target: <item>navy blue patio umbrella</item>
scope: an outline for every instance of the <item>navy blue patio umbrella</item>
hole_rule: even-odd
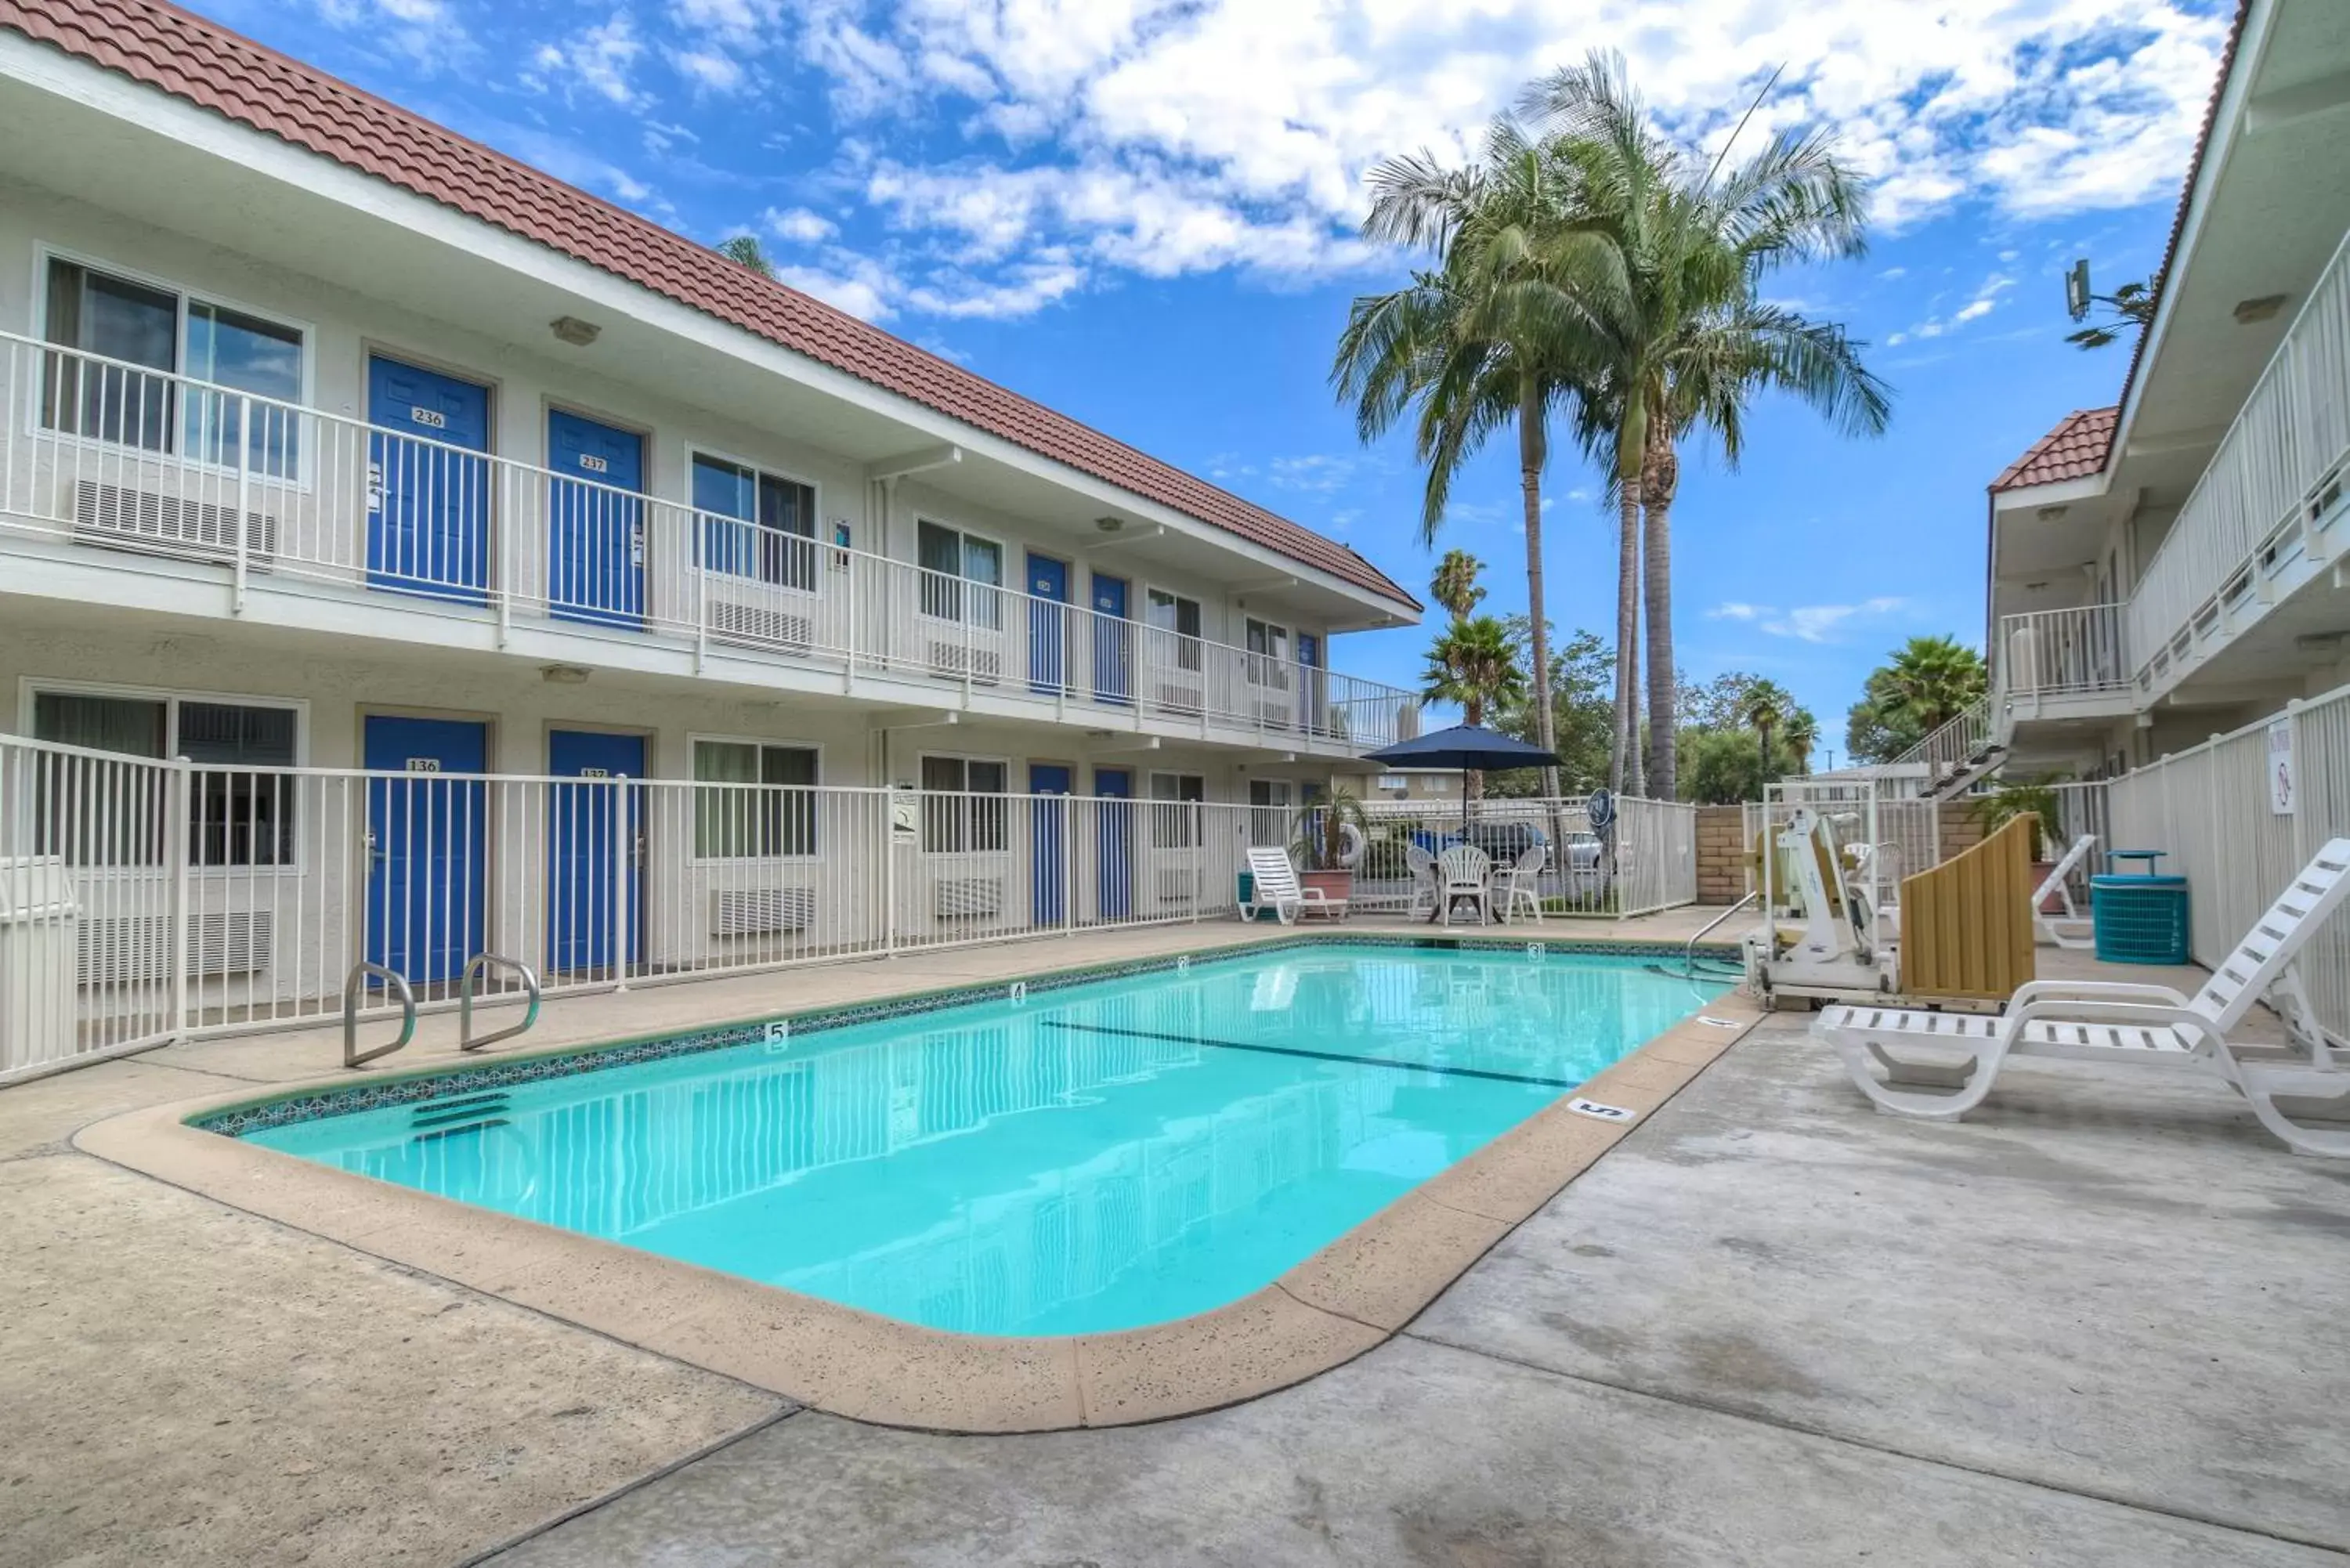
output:
[[[1561,765],[1559,758],[1552,752],[1479,725],[1462,724],[1434,732],[1363,755],[1365,761],[1395,767],[1460,769],[1463,774],[1463,825],[1468,823],[1467,772]]]

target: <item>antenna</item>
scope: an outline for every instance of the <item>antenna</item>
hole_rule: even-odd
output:
[[[2092,299],[2088,260],[2085,257],[2077,260],[2065,275],[2065,291],[2066,307],[2071,319],[2076,323],[2085,319],[2089,314]]]

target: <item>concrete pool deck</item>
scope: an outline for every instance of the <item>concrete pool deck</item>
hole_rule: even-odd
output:
[[[2018,1063],[1974,1120],[1944,1127],[1876,1117],[1794,1015],[1771,1018],[1640,1125],[1387,1343],[1300,1386],[1214,1413],[1115,1430],[988,1438],[899,1432],[844,1419],[75,1153],[72,1132],[122,1109],[317,1075],[315,1043],[286,1035],[177,1048],[0,1092],[0,1407],[12,1412],[0,1512],[6,1561],[454,1562],[587,1507],[511,1552],[515,1563],[742,1561],[872,1563],[2342,1563],[2350,1553],[2350,1481],[2340,1463],[2350,1352],[2338,1323],[2350,1232],[2350,1171],[2286,1155],[2224,1091],[2157,1071],[2126,1081]],[[1049,945],[925,955],[982,974],[896,976],[890,990],[1079,962]],[[767,978],[795,1009],[842,997],[847,967]],[[598,1000],[733,1016],[695,986]]]

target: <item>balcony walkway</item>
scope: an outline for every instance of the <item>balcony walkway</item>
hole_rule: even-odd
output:
[[[111,1113],[312,1070],[303,1035],[209,1042],[0,1091],[0,1392],[15,1437],[0,1532],[26,1560],[455,1563],[629,1489],[494,1560],[515,1565],[666,1561],[1248,1563],[1898,1563],[1923,1567],[2027,1560],[2132,1568],[2340,1563],[2350,1546],[2350,1486],[2338,1461],[2350,1354],[2334,1321],[2350,1183],[2272,1145],[2226,1094],[2189,1079],[2088,1080],[2061,1064],[2015,1064],[1978,1120],[1939,1127],[1874,1116],[1791,1014],[1756,1030],[1473,1268],[1397,1340],[1305,1386],[1225,1411],[1141,1428],[1012,1438],[933,1437],[843,1421],[127,1172],[70,1148],[72,1129]],[[1080,961],[1068,938],[554,1004],[536,1041],[658,1021],[622,1010],[825,1001]],[[1247,939],[1226,922],[1103,935],[1101,958]],[[1577,932],[1676,940],[1704,918],[1686,911]]]

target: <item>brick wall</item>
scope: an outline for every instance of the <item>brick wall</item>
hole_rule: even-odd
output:
[[[1937,815],[1940,859],[1947,861],[1982,840],[1984,835],[1972,812],[1962,802],[1944,802]]]
[[[1736,805],[1699,807],[1697,813],[1697,893],[1700,905],[1726,906],[1737,902],[1746,892],[1745,856],[1748,850],[1742,840],[1742,808]]]

